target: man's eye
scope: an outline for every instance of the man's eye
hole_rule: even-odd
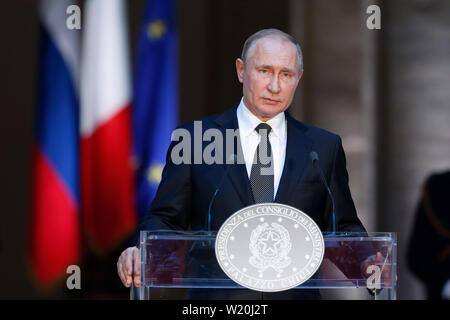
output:
[[[267,70],[265,69],[261,69],[260,72],[263,73],[267,73]]]
[[[290,74],[288,73],[284,73],[285,78],[286,77],[290,77]]]

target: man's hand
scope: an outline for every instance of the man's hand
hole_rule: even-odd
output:
[[[118,274],[122,282],[127,288],[130,287],[132,279],[132,275],[134,272],[134,284],[136,287],[140,287],[140,274],[141,270],[140,259],[140,250],[136,247],[130,247],[123,251],[118,260],[117,264],[117,268]]]
[[[377,252],[377,254],[369,257],[364,262],[362,266],[362,270],[363,276],[367,278],[373,274],[368,272],[369,266],[377,266],[380,270],[380,277],[379,281],[384,284],[385,287],[391,287],[391,281],[392,267],[390,262],[386,262],[384,257],[381,252]],[[397,282],[397,275],[394,281]]]

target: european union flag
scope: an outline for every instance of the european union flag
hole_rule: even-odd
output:
[[[137,163],[137,201],[140,218],[145,214],[156,193],[165,161],[166,153],[170,143],[171,134],[178,122],[178,69],[176,15],[176,0],[147,0],[143,22],[140,28],[140,34],[138,44],[134,80],[133,127],[135,156]]]

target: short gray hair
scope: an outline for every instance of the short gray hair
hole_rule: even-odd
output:
[[[263,38],[268,37],[277,37],[289,42],[290,42],[296,46],[298,57],[299,69],[300,73],[303,69],[303,57],[301,48],[298,42],[290,35],[280,30],[273,28],[269,29],[263,29],[253,34],[245,41],[241,55],[241,59],[245,62],[248,57],[248,52],[257,41]]]

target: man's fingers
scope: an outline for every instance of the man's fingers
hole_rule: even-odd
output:
[[[117,272],[120,279],[125,286],[126,278],[124,276],[124,275],[121,269],[121,264],[119,259],[119,262],[117,264]]]
[[[136,247],[133,251],[133,258],[134,278],[134,283],[138,288],[140,285],[140,273],[141,269],[140,260],[140,252]]]
[[[382,273],[381,276],[386,279],[390,279],[392,274],[391,269],[389,268],[385,268]]]
[[[124,262],[123,260],[124,266],[124,270],[126,274],[126,275],[131,277],[133,269],[132,253],[130,253],[130,249],[127,249],[127,252],[125,256],[124,257]]]
[[[127,288],[131,286],[131,276],[124,274],[125,280],[124,284]]]
[[[127,284],[127,276],[123,268],[122,262],[121,264],[119,261],[118,266],[118,273],[121,280],[124,285],[124,286],[129,286],[129,284]]]
[[[387,287],[391,287],[392,285],[391,276],[389,275],[384,281],[384,285]],[[398,283],[397,282],[397,278],[398,279],[396,275],[394,279],[394,284]]]
[[[124,286],[129,287],[131,286],[131,281],[133,281],[132,276],[133,270],[133,266],[139,266],[138,275],[139,281],[135,281],[135,284],[138,284],[140,281],[140,254],[135,255],[134,251],[140,251],[136,249],[138,248],[132,247],[134,248],[129,248],[124,251],[121,255],[117,264],[118,274]]]
[[[131,275],[128,275],[126,271],[122,268],[122,272],[124,280],[124,284],[126,287],[130,287],[131,283]]]
[[[135,248],[133,251],[133,259],[134,271],[135,275],[140,275],[141,266],[140,263],[140,253],[139,249]]]

